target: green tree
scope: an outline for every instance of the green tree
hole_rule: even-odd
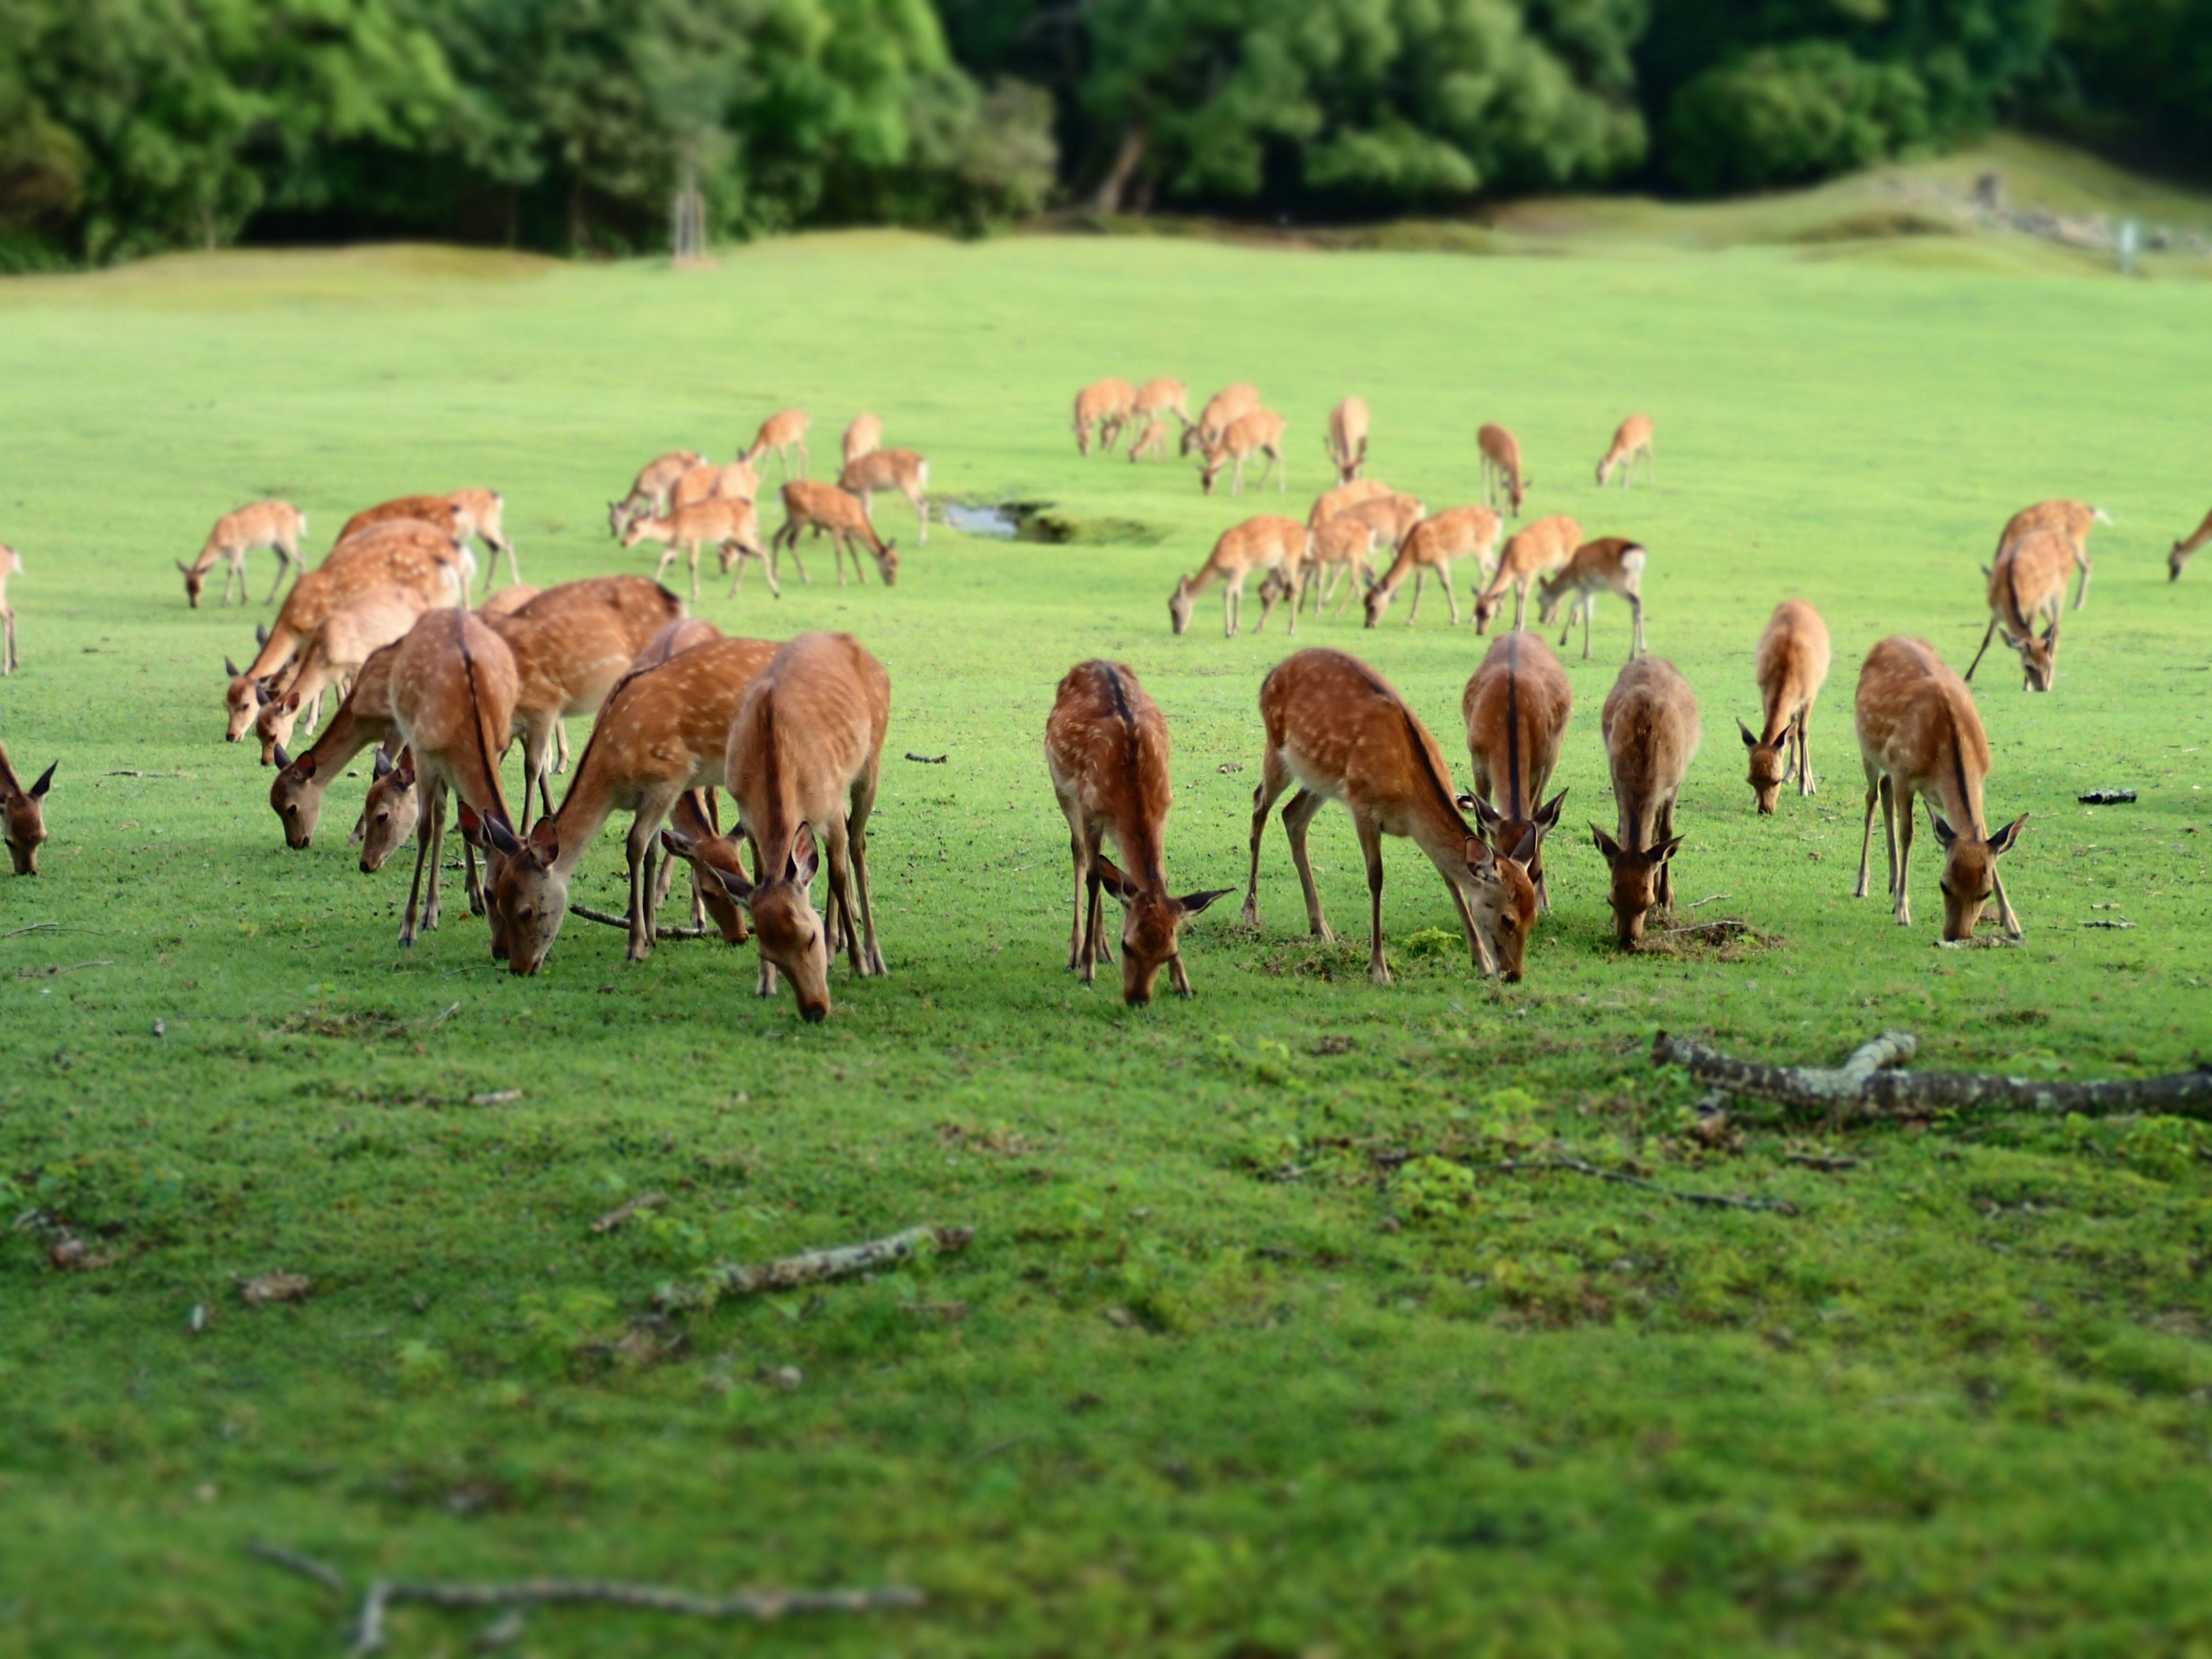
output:
[[[2057,100],[2057,109],[2070,126],[2093,138],[2138,149],[2149,145],[2201,172],[2212,171],[2212,0],[2064,0],[2058,28],[2058,50],[2068,85]]]

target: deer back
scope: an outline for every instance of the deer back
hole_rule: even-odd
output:
[[[1359,811],[1374,813],[1392,833],[1412,835],[1425,844],[1478,841],[1458,810],[1441,747],[1395,689],[1369,665],[1346,653],[1317,647],[1297,652],[1278,665],[1263,683],[1259,701],[1271,746],[1284,752],[1297,777]]]
[[[1492,781],[1495,806],[1510,823],[1531,821],[1540,804],[1535,798],[1555,769],[1572,708],[1572,690],[1567,674],[1552,648],[1538,635],[1524,632],[1504,635],[1495,641],[1463,690],[1462,711],[1470,756]]]
[[[394,718],[414,755],[419,774],[443,775],[473,811],[509,821],[496,763],[513,726],[519,679],[514,657],[493,626],[464,610],[444,608],[428,612],[397,647],[389,680]]]
[[[580,713],[595,709],[653,638],[683,614],[682,601],[659,584],[635,575],[615,575],[566,583],[548,589],[510,617],[494,619],[489,624],[512,652],[519,678],[516,700],[525,711]]]
[[[1386,497],[1396,494],[1389,485],[1376,478],[1362,478],[1340,485],[1324,493],[1317,498],[1309,515],[1308,524],[1316,528],[1340,515],[1353,504],[1380,496]]]
[[[804,823],[827,823],[848,811],[847,794],[854,781],[878,763],[888,722],[890,682],[884,667],[848,634],[802,634],[783,646],[749,686],[728,728],[724,778],[760,848],[765,872],[782,870]],[[693,652],[667,665],[668,672],[699,653]]]
[[[1061,681],[1047,726],[1047,756],[1056,782],[1076,799],[1090,818],[1111,824],[1130,878],[1155,894],[1164,892],[1163,829],[1173,800],[1169,773],[1170,735],[1164,717],[1126,665],[1094,659],[1076,665]]]
[[[2036,614],[2063,594],[2075,560],[2075,545],[2059,530],[2033,529],[2005,547],[1990,566],[1988,586],[1989,606],[2008,634],[2019,639],[2031,635]]]
[[[1457,507],[1418,520],[1406,538],[1405,548],[1421,563],[1441,564],[1470,556],[1487,559],[1503,527],[1498,514],[1483,506]]]
[[[1261,398],[1258,390],[1249,383],[1234,383],[1218,392],[1205,404],[1196,426],[1202,434],[1217,437],[1237,419],[1260,407]]]
[[[1134,388],[1126,380],[1109,379],[1095,382],[1081,389],[1075,400],[1075,419],[1079,424],[1089,424],[1119,415],[1125,415],[1132,410],[1136,395]]]
[[[880,447],[884,430],[881,420],[872,413],[864,412],[855,417],[847,429],[842,441],[842,459],[848,466],[860,458]]]
[[[838,480],[838,486],[845,491],[904,489],[918,486],[921,461],[916,452],[899,449],[885,450],[878,449],[860,456],[846,465]]]
[[[1631,852],[1649,849],[1659,806],[1678,793],[1701,736],[1696,701],[1686,681],[1666,659],[1644,655],[1623,668],[1602,708],[1601,726],[1619,815],[1619,839]]]
[[[1139,414],[1155,415],[1175,412],[1187,420],[1188,389],[1184,382],[1170,378],[1163,377],[1152,380],[1137,390],[1133,408]]]
[[[416,520],[433,525],[456,538],[465,532],[453,503],[442,496],[411,495],[391,500],[359,512],[346,521],[337,539],[340,544],[370,526],[402,520]]]
[[[1855,722],[1863,755],[1873,770],[1940,803],[1946,820],[1962,833],[1978,836],[1984,830],[1983,785],[1991,763],[1988,740],[1969,689],[1928,641],[1899,635],[1877,643],[1863,662],[1855,699]]]
[[[1770,744],[1779,741],[1784,725],[1800,709],[1809,706],[1825,681],[1830,667],[1830,641],[1826,624],[1811,604],[1798,599],[1778,605],[1759,640],[1755,657],[1755,674],[1764,705],[1763,741]]]

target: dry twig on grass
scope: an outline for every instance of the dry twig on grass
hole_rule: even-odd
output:
[[[714,936],[716,931],[710,927],[671,927],[656,924],[654,933],[655,940],[698,939]],[[588,921],[627,930],[630,924],[626,918],[572,902],[568,907],[569,912]]]
[[[589,1225],[592,1234],[606,1234],[641,1213],[656,1208],[667,1202],[665,1193],[655,1191],[638,1195],[597,1218]]]
[[[974,1237],[973,1228],[940,1228],[924,1224],[878,1240],[804,1254],[763,1264],[722,1263],[708,1271],[702,1284],[665,1286],[653,1297],[656,1305],[665,1310],[699,1306],[721,1295],[741,1295],[797,1288],[810,1284],[852,1276],[909,1260],[926,1250],[948,1255],[965,1249]]]

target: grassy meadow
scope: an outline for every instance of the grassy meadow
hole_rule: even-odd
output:
[[[1695,1088],[1646,1059],[1660,1027],[1777,1060],[1830,1062],[1879,1029],[1917,1030],[1928,1065],[2098,1076],[2177,1071],[2212,1054],[2212,564],[2169,586],[2163,552],[2212,502],[2200,389],[2212,376],[2205,285],[1765,246],[1698,253],[1624,242],[1552,258],[1271,251],[1171,239],[1015,238],[966,246],[875,233],[766,243],[696,274],[417,250],[208,256],[0,286],[0,538],[21,549],[21,675],[0,682],[0,739],[26,776],[59,758],[41,876],[0,881],[0,1200],[67,1218],[99,1266],[58,1271],[35,1229],[0,1236],[0,1655],[340,1653],[350,1605],[245,1553],[267,1538],[368,1578],[616,1577],[690,1587],[911,1583],[924,1610],[742,1629],[614,1609],[535,1613],[515,1650],[539,1655],[2074,1654],[2211,1650],[2212,1135],[2184,1122],[1963,1121],[1829,1133],[1744,1114],[1712,1145],[1693,1134]],[[928,457],[940,501],[1042,502],[1103,538],[1053,546],[914,532],[902,501],[877,505],[904,559],[896,590],[794,581],[697,607],[730,633],[850,629],[890,667],[894,714],[871,852],[889,979],[836,977],[826,1026],[753,997],[751,951],[673,943],[629,966],[617,933],[571,919],[542,977],[511,979],[461,905],[411,953],[395,947],[410,858],[365,878],[343,839],[365,782],[337,784],[312,851],[286,850],[251,745],[222,744],[223,656],[246,657],[272,567],[256,556],[252,608],[187,611],[175,571],[222,511],[272,493],[304,507],[319,550],[351,510],[399,493],[495,485],[533,583],[651,567],[609,540],[604,507],[648,456],[681,444],[725,455],[786,404],[810,408],[817,477],[859,409]],[[1335,947],[1310,940],[1279,827],[1269,827],[1256,937],[1224,900],[1187,937],[1195,997],[1136,1012],[1066,975],[1066,841],[1040,752],[1056,678],[1086,654],[1127,661],[1168,714],[1176,743],[1169,870],[1178,888],[1242,885],[1260,736],[1255,696],[1283,632],[1222,638],[1218,593],[1172,638],[1167,594],[1238,517],[1309,504],[1328,406],[1355,391],[1374,409],[1374,470],[1439,506],[1478,498],[1475,426],[1504,421],[1531,459],[1531,507],[1649,543],[1649,639],[1696,687],[1705,736],[1682,802],[1681,896],[1769,935],[1764,945],[1618,954],[1587,820],[1612,823],[1596,713],[1628,643],[1624,607],[1603,601],[1561,773],[1571,792],[1526,982],[1501,991],[1473,977],[1442,884],[1409,843],[1385,847],[1395,988],[1367,983],[1364,878],[1340,811],[1314,831]],[[1905,630],[1963,665],[1984,624],[1979,566],[2013,508],[2064,494],[2107,508],[2087,611],[2067,617],[2057,691],[2027,696],[2008,653],[1979,675],[1995,819],[2033,814],[2006,876],[2028,933],[2022,949],[1939,951],[1936,861],[1922,835],[1911,932],[1850,892],[1861,817],[1850,690],[1868,646]],[[1078,459],[1066,419],[1076,386],[1105,374],[1254,380],[1290,422],[1291,494],[1202,498],[1191,466]],[[1771,606],[1796,593],[1823,610],[1837,657],[1812,732],[1821,793],[1755,817],[1733,721],[1757,718],[1751,653]],[[927,1223],[976,1229],[965,1253],[821,1290],[649,1322],[651,1293],[720,1259],[761,1260]],[[1404,691],[1466,778],[1457,698],[1484,646],[1430,593],[1417,626],[1305,619],[1298,639],[1358,652]],[[1619,419],[1640,408],[1657,422],[1660,489],[1599,495],[1590,470]],[[1786,1200],[1792,1211],[1704,1208],[1574,1174],[1476,1169],[1566,1154],[1681,1189]],[[460,1655],[492,1616],[400,1607],[392,1652]],[[621,820],[585,863],[576,896],[619,906]],[[249,1308],[235,1281],[281,1269],[313,1279],[307,1301]],[[592,1219],[648,1192],[665,1204],[605,1235]],[[2136,805],[2085,809],[2079,791],[2120,784]]]

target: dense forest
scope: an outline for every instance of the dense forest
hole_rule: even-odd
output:
[[[1803,182],[2024,120],[2182,170],[2212,171],[2212,0],[0,0],[0,270],[107,262],[167,247],[406,234],[586,252],[667,246],[679,193],[720,237],[811,224],[900,222],[977,229],[1057,204],[1340,219],[1452,210],[1512,192],[1612,186],[1707,195]]]

